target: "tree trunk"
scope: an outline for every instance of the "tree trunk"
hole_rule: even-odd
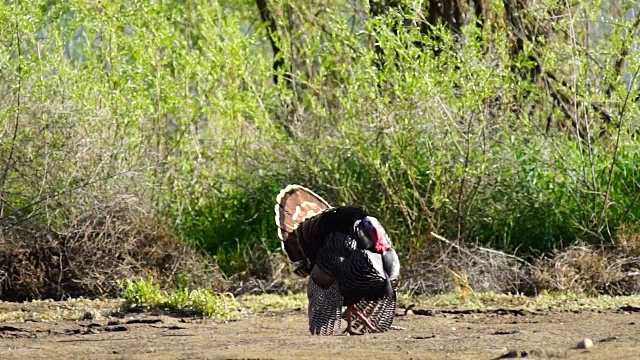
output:
[[[278,35],[278,31],[276,22],[265,0],[256,0],[256,4],[258,8],[261,18],[267,25],[268,36],[273,54],[273,68],[274,72],[273,79],[274,83],[278,84],[281,72],[284,72],[284,77],[288,84],[288,86],[292,86],[290,73],[285,68],[285,62],[281,50],[277,44],[276,39]]]
[[[267,25],[268,37],[273,53],[273,80],[276,85],[278,84],[282,73],[287,86],[292,89],[295,87],[292,79],[291,72],[287,69],[285,69],[285,61],[281,50],[277,43],[278,31],[277,24],[269,7],[265,0],[256,0],[256,4],[258,8],[261,18]],[[290,138],[295,137],[289,121],[284,118],[286,117],[276,116],[284,131]],[[289,107],[285,104],[284,109]]]

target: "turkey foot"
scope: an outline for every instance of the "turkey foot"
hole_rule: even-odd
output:
[[[361,335],[364,333],[357,333],[352,329],[352,325],[353,317],[357,317],[363,321],[363,327],[367,327],[373,332],[378,332],[377,328],[369,321],[363,313],[357,310],[352,306],[348,306],[345,312],[347,323],[347,328],[342,332],[348,335]]]

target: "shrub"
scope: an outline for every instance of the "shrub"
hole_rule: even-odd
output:
[[[226,284],[215,263],[195,251],[189,246],[176,241],[172,236],[156,224],[154,219],[134,208],[119,204],[106,204],[101,206],[97,203],[90,209],[94,212],[86,214],[65,227],[46,227],[28,222],[5,233],[0,238],[2,249],[0,253],[0,273],[4,274],[0,287],[0,298],[7,301],[18,301],[48,298],[59,299],[86,297],[116,296],[118,292],[117,280],[137,277],[151,272],[163,286],[170,288],[180,285],[193,287],[210,286],[223,288]]]

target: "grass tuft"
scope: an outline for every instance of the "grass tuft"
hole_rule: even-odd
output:
[[[221,321],[235,320],[241,318],[241,309],[237,300],[230,293],[216,293],[210,289],[196,289],[190,290],[186,288],[180,288],[168,292],[161,289],[160,285],[154,281],[153,277],[150,275],[144,278],[120,281],[121,295],[124,300],[124,307],[142,307],[148,309],[162,309],[171,312],[185,313]]]

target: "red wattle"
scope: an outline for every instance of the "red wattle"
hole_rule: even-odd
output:
[[[382,254],[388,249],[389,249],[389,245],[384,241],[379,240],[374,244],[373,248],[374,252]]]

